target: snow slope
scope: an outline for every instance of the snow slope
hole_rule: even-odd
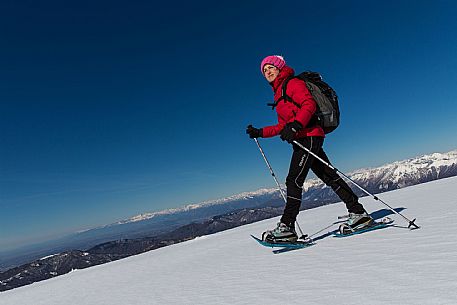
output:
[[[390,216],[397,221],[398,227],[393,227],[342,239],[325,236],[326,230],[317,235],[317,244],[309,248],[274,255],[270,249],[259,246],[249,235],[274,227],[278,217],[233,229],[84,270],[77,270],[65,275],[9,291],[0,293],[0,304],[42,305],[63,304],[87,305],[162,304],[340,304],[397,304],[446,305],[457,304],[457,240],[452,225],[457,215],[457,176],[384,193],[380,197],[396,208],[406,208],[403,212],[406,216],[418,218],[417,223],[423,228],[413,231],[403,228],[405,223],[399,216]],[[316,232],[335,221],[337,216],[345,213],[344,204],[334,204],[302,212],[299,219],[302,228],[311,233]],[[367,197],[363,201],[366,208],[379,216],[385,215],[384,206]]]

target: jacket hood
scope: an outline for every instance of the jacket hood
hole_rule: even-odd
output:
[[[274,81],[269,84],[272,86],[274,92],[276,92],[276,91],[288,77],[293,76],[295,73],[295,71],[290,67],[286,65],[280,71],[280,72]]]

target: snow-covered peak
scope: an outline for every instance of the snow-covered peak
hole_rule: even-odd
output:
[[[446,153],[434,153],[387,164],[374,168],[365,168],[353,171],[347,175],[358,182],[374,181],[382,184],[383,183],[397,184],[406,179],[420,181],[422,176],[432,175],[436,176],[435,179],[444,178],[442,176],[447,169],[457,167],[457,150]],[[304,188],[307,189],[314,187],[324,187],[323,183],[318,179],[312,179],[305,182]],[[405,185],[400,185],[400,187],[407,186]]]

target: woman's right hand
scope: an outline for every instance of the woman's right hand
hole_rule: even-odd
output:
[[[260,129],[256,128],[251,125],[248,125],[246,129],[246,134],[248,134],[251,139],[258,138],[258,137],[262,137],[262,129]]]

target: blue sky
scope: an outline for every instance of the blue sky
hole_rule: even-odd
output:
[[[437,151],[448,151],[456,148],[457,114],[457,22],[454,15],[457,5],[454,1],[327,1],[323,3],[312,1],[246,1],[209,2],[205,1],[159,3],[148,1],[2,1],[0,9],[0,247],[6,249],[129,217],[141,213],[213,199],[274,184],[255,145],[244,133],[245,125],[263,126],[275,123],[276,115],[265,105],[272,100],[272,91],[260,73],[259,64],[264,55],[281,54],[296,71],[318,70],[340,95],[342,125],[326,139],[325,147],[332,161],[340,170],[349,171]],[[291,147],[277,139],[260,140],[281,181],[286,177]]]

